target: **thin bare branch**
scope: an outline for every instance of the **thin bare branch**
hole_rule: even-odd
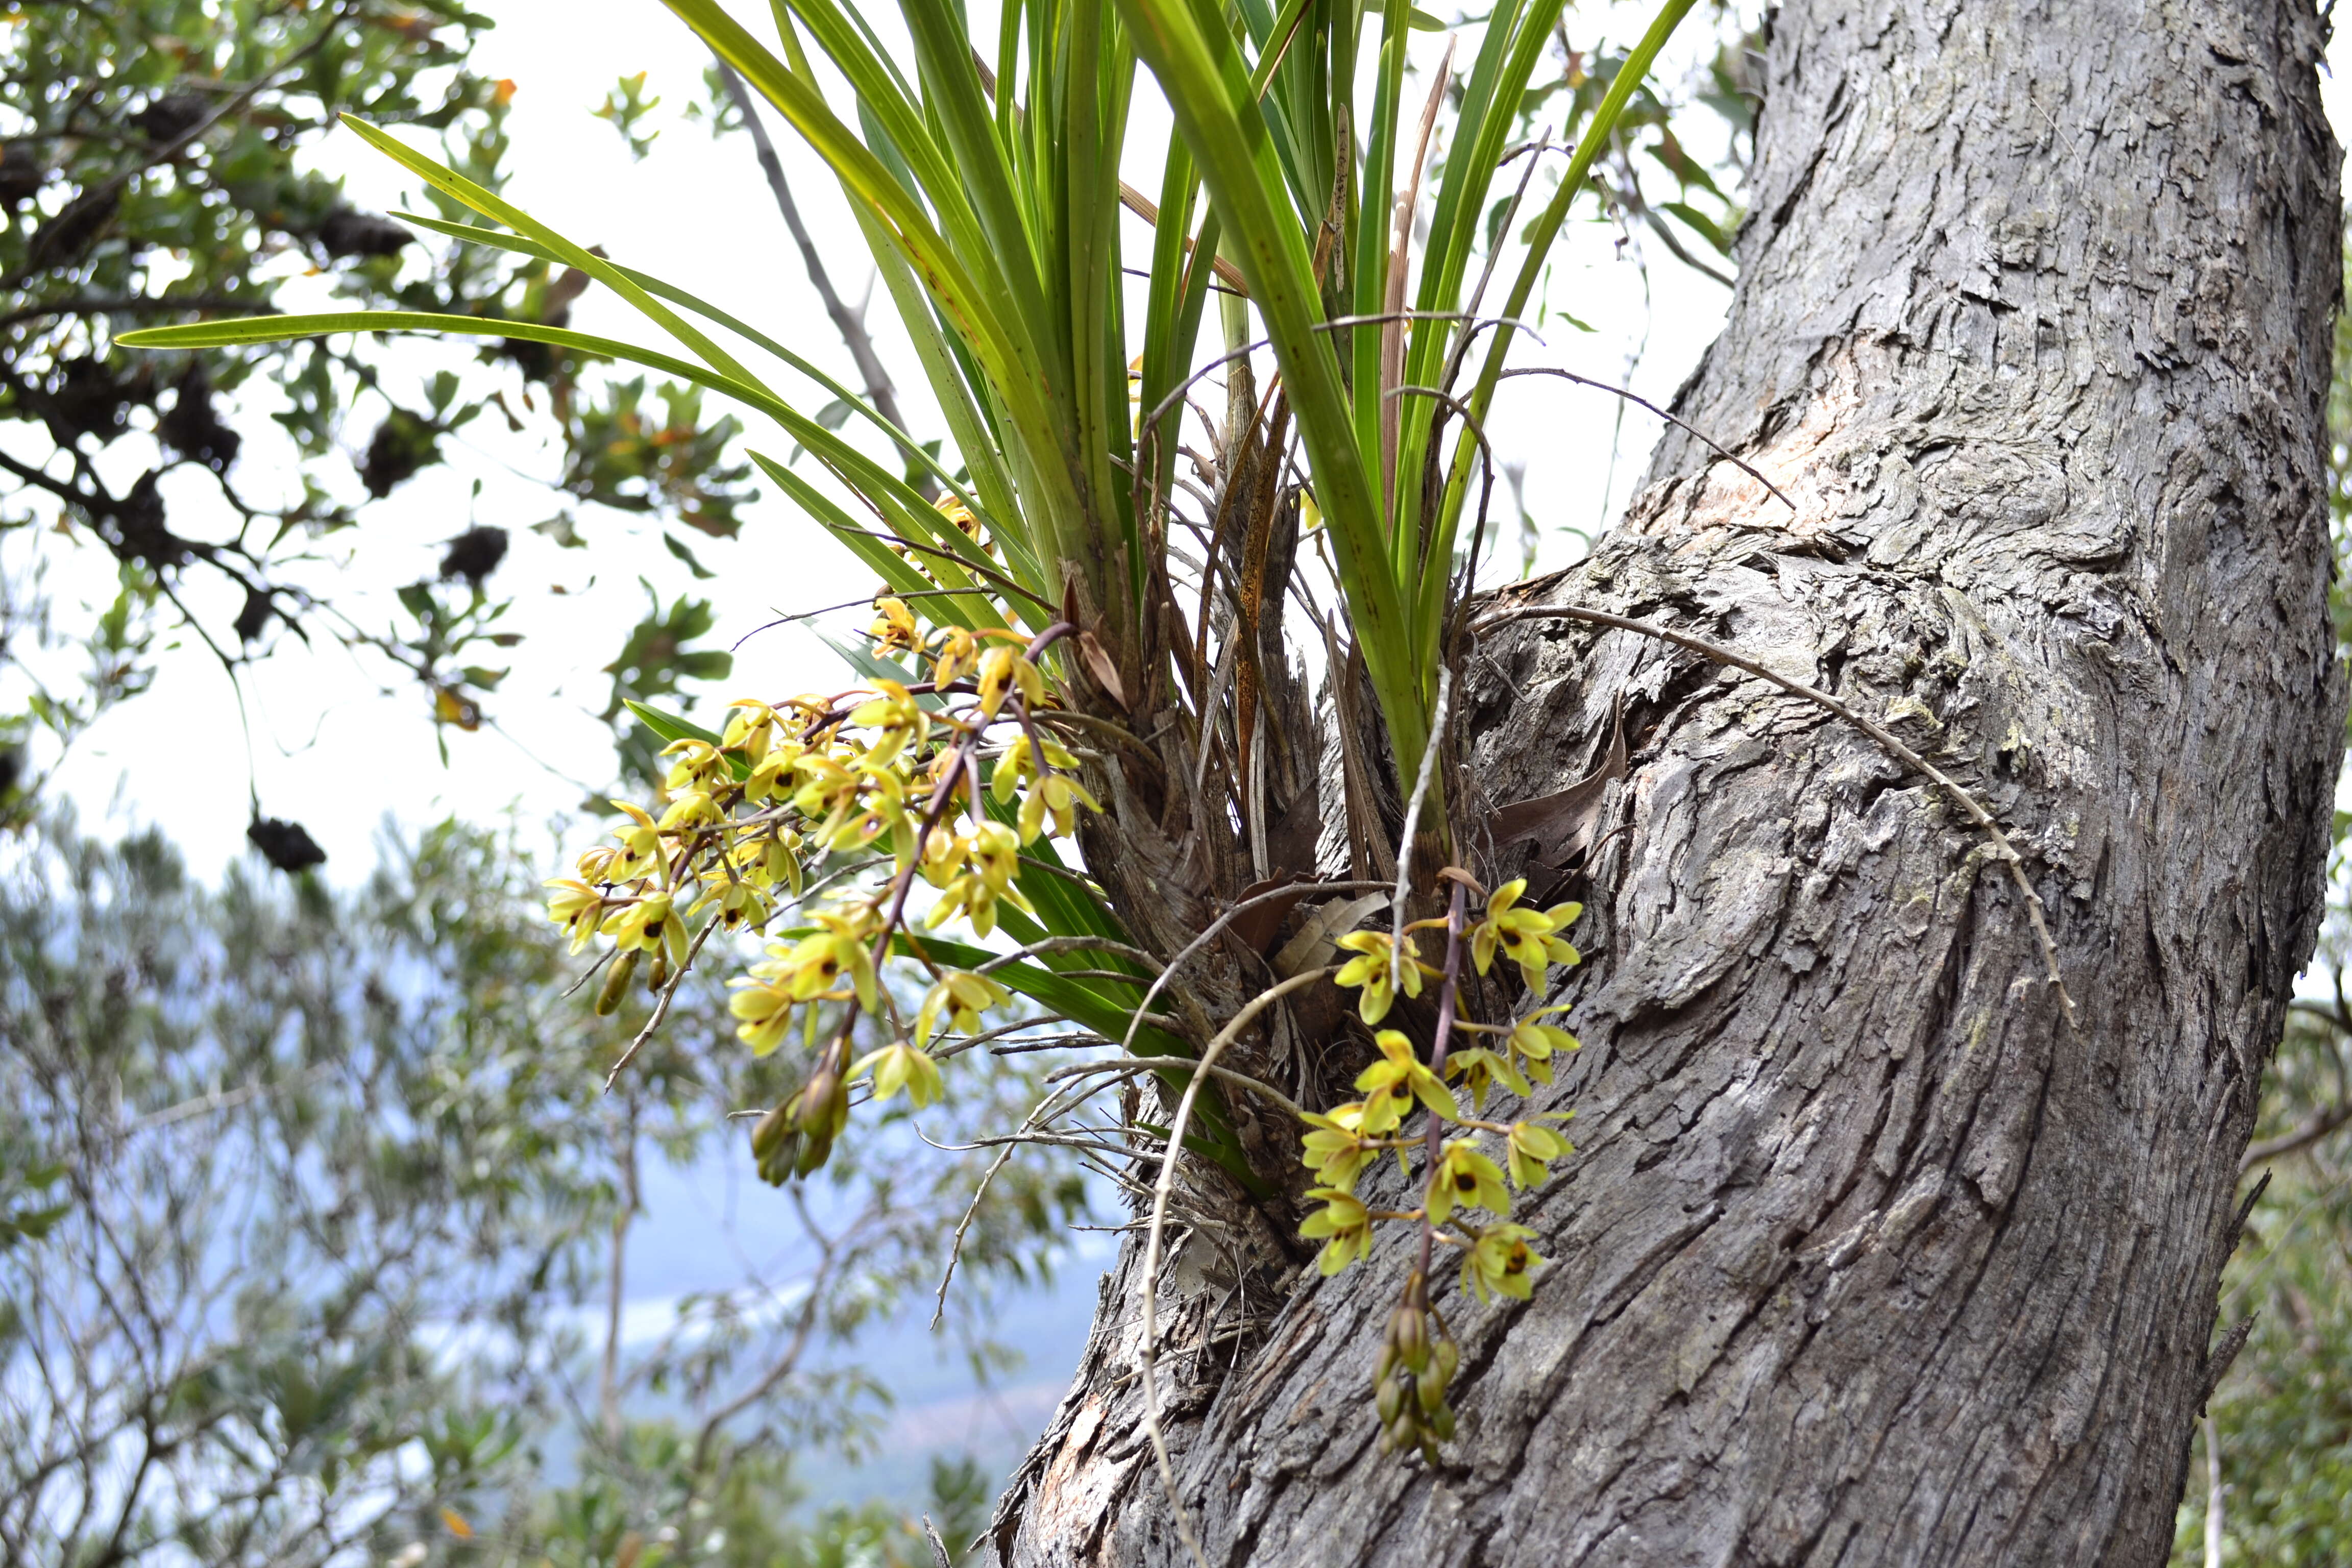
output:
[[[609,1070],[604,1087],[604,1092],[609,1093],[621,1072],[627,1068],[640,1049],[667,1018],[677,993],[684,983],[702,948],[720,922],[721,915],[714,914],[694,939],[684,961],[663,989],[654,1013]]]
[[[1390,956],[1390,984],[1392,990],[1401,989],[1410,886],[1412,848],[1421,814],[1434,774],[1435,760],[1441,749],[1451,694],[1451,669],[1442,665],[1438,671],[1436,699],[1430,732],[1403,822],[1397,858],[1398,871],[1392,893],[1392,929]]]
[[[2239,1174],[2241,1179],[2265,1163],[2295,1153],[2323,1140],[2352,1120],[2352,1102],[2340,1102],[2315,1112],[2291,1131],[2250,1145],[2240,1161]]]
[[[779,157],[745,84],[723,58],[715,58],[718,78],[752,139],[757,157],[781,214],[799,250],[805,271],[828,316],[856,363],[869,402],[889,425],[902,431],[907,427],[896,400],[894,387],[859,310],[851,309],[835,288],[821,254],[802,216]],[[920,455],[909,447],[905,454],[920,468]],[[928,475],[918,485],[928,493],[933,493]]]
[[[1503,379],[1536,375],[1555,377],[1580,385],[1608,393],[1641,407],[1687,434],[1755,479],[1794,512],[1800,510],[1796,503],[1759,470],[1710,437],[1677,416],[1625,388],[1555,367],[1528,367],[1503,373]]]
[[[1482,635],[1519,621],[1546,618],[1570,619],[1625,631],[1664,641],[1755,677],[1824,709],[1864,733],[1901,763],[1930,780],[1955,800],[1989,839],[2025,903],[2027,914],[2045,962],[2046,977],[2057,999],[2069,1034],[2079,1032],[2074,1005],[2064,984],[2055,945],[2046,924],[2043,902],[2024,874],[2021,859],[1996,819],[1972,794],[1886,730],[1831,694],[1788,678],[1731,649],[1692,635],[1607,612],[1570,605],[1525,605],[1505,610],[1474,624],[1473,633]]]

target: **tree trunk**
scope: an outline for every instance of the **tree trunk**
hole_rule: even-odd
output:
[[[2323,411],[2340,271],[2335,149],[2315,91],[2322,25],[2298,0],[1889,5],[1790,4],[1774,26],[1753,206],[1730,324],[1680,400],[1680,413],[1776,478],[1796,513],[1685,438],[1666,441],[1632,519],[1584,565],[1519,596],[1595,605],[1722,640],[1885,721],[1990,805],[2046,905],[2080,1031],[2065,1027],[2016,889],[1955,804],[1821,710],[1643,637],[1539,621],[1494,637],[1465,663],[1470,779],[1491,802],[1555,790],[1588,767],[1620,697],[1635,752],[1590,874],[1570,1020],[1587,1045],[1540,1105],[1576,1108],[1582,1149],[1519,1213],[1552,1261],[1526,1305],[1481,1309],[1441,1275],[1434,1300],[1463,1342],[1459,1434],[1436,1468],[1379,1454],[1370,1367],[1413,1247],[1404,1226],[1339,1279],[1297,1277],[1282,1300],[1224,1298],[1179,1255],[1163,1283],[1161,1381],[1180,1487],[1213,1564],[2159,1563],[2185,1479],[2259,1074],[2315,934],[2345,698],[2327,620]],[[1133,1246],[1113,1274],[1076,1383],[999,1512],[992,1550],[1013,1564],[1184,1563],[1141,1426]]]

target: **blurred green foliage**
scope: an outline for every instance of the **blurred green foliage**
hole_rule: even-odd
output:
[[[350,896],[249,863],[207,891],[152,834],[101,845],[51,819],[0,849],[0,1562],[248,1564],[618,1563],[719,1564],[927,1562],[929,1549],[895,1511],[809,1500],[792,1482],[795,1455],[867,1448],[888,1395],[856,1362],[858,1338],[929,1291],[989,1150],[934,1153],[894,1114],[870,1153],[756,1220],[761,1247],[796,1258],[785,1275],[684,1299],[656,1343],[625,1342],[604,1292],[625,1267],[642,1161],[702,1162],[732,1136],[726,1112],[777,1095],[774,1069],[737,1048],[715,987],[688,987],[667,1033],[604,1094],[614,1022],[634,1032],[652,1005],[639,991],[615,1020],[594,1020],[511,837],[447,824],[386,847],[383,869]],[[965,1241],[959,1310],[984,1326],[992,1291],[1050,1270],[1087,1199],[1071,1169],[1046,1158],[1002,1172]],[[1017,1066],[924,1124],[946,1143],[1025,1106],[1035,1075]],[[982,1479],[949,1467],[936,1476],[930,1509],[969,1540]]]
[[[448,437],[493,409],[516,430],[544,429],[562,454],[542,479],[569,497],[730,539],[752,491],[726,452],[737,423],[706,418],[697,393],[607,381],[583,357],[516,340],[439,352],[448,363],[415,386],[373,337],[157,356],[116,349],[117,331],[190,318],[272,311],[288,286],[320,273],[351,304],[561,323],[588,279],[541,261],[456,242],[350,204],[339,181],[316,173],[314,153],[343,112],[438,136],[444,158],[480,184],[501,186],[512,82],[485,79],[467,63],[489,20],[455,0],[133,0],[129,4],[22,6],[0,21],[0,426],[12,435],[0,455],[0,667],[14,678],[0,727],[0,819],[23,821],[44,772],[101,710],[144,689],[161,640],[189,631],[234,672],[290,637],[335,637],[402,670],[443,723],[470,729],[485,721],[484,641],[510,643],[497,585],[446,570],[397,597],[412,626],[385,629],[345,611],[343,584],[377,577],[352,523],[449,453]],[[105,626],[60,633],[48,615],[46,566],[62,534],[115,557],[121,595]],[[253,440],[265,414],[293,444],[299,465],[256,468]],[[88,668],[65,676],[37,651],[86,647]],[[470,222],[464,208],[426,192],[439,216]],[[616,122],[628,128],[653,102],[631,97]]]
[[[2322,949],[2320,973],[2334,979],[2337,1001],[2297,1004],[2265,1084],[2263,1110],[2245,1173],[2247,1185],[2268,1176],[2222,1284],[2221,1329],[2252,1320],[2250,1334],[2210,1404],[2210,1431],[2218,1440],[2223,1491],[2222,1561],[2276,1568],[2335,1568],[2352,1560],[2352,1013],[2341,1000],[2352,949],[2352,906],[2344,896],[2348,879],[2340,842],[2335,866],[2337,898]],[[2204,1563],[2210,1475],[2206,1436],[2196,1444],[2172,1561],[2184,1565]]]

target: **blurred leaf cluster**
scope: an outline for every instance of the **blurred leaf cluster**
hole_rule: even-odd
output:
[[[2210,1403],[2210,1439],[2219,1442],[2223,1561],[2289,1568],[2327,1568],[2352,1561],[2352,1012],[2342,1000],[2352,948],[2352,908],[2341,840],[2335,866],[2337,901],[2323,947],[2321,975],[2334,979],[2336,1000],[2297,1003],[2266,1082],[2262,1116],[2243,1172],[2247,1189],[2267,1177],[2224,1278],[2221,1329],[2250,1322],[2249,1336]],[[2179,1564],[2203,1563],[2210,1484],[2208,1437],[2200,1437],[2193,1458],[2172,1561]]]
[[[491,340],[470,368],[457,355],[420,382],[382,337],[158,355],[119,350],[114,338],[133,326],[273,312],[289,290],[372,306],[561,324],[589,280],[545,261],[446,241],[410,221],[358,208],[316,164],[320,143],[345,112],[436,134],[449,164],[489,189],[502,185],[512,81],[488,79],[467,63],[489,21],[456,0],[134,0],[127,5],[24,6],[0,24],[0,432],[1,666],[11,679],[0,723],[0,816],[21,824],[42,776],[100,711],[144,688],[158,642],[190,632],[234,671],[289,638],[335,638],[386,659],[447,725],[475,728],[499,661],[477,646],[513,636],[492,625],[506,602],[483,572],[445,571],[397,595],[392,621],[352,605],[350,584],[385,576],[352,527],[368,508],[451,456],[451,438],[487,414],[554,437],[562,457],[541,479],[567,496],[731,539],[751,489],[726,454],[735,422],[706,418],[697,394],[606,383],[590,357],[518,340]],[[63,536],[113,556],[121,595],[95,634],[50,626],[47,565]],[[428,192],[442,218],[465,218],[463,207]],[[505,522],[475,519],[470,533],[505,536]]]
[[[1605,219],[1618,225],[1625,245],[1641,234],[1656,239],[1678,262],[1729,286],[1734,238],[1743,216],[1744,174],[1752,158],[1756,117],[1762,102],[1763,29],[1740,27],[1729,6],[1717,6],[1711,19],[1718,43],[1696,80],[1676,83],[1652,78],[1640,82],[1609,133],[1609,147],[1590,175]],[[1612,87],[1630,51],[1623,46],[1596,50],[1574,48],[1563,35],[1558,47],[1558,74],[1531,84],[1521,111],[1532,124],[1583,122]],[[1728,137],[1725,148],[1695,153],[1683,140],[1691,130],[1693,104],[1710,110]],[[1489,212],[1490,242],[1508,204],[1499,199]]]

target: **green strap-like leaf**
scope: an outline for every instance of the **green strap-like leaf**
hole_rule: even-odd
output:
[[[606,285],[678,339],[720,374],[746,384],[759,385],[758,379],[714,342],[650,296],[618,268],[536,220],[494,193],[396,140],[383,130],[347,113],[342,122],[394,160],[465,205],[545,245],[556,257]]]
[[[758,383],[740,381],[719,372],[644,346],[534,322],[434,312],[359,310],[293,315],[243,317],[140,329],[121,334],[115,341],[126,347],[168,350],[242,345],[362,331],[422,333],[491,337],[536,342],[635,363],[735,397],[779,419],[824,433]]]
[[[658,351],[539,323],[424,312],[353,311],[301,316],[252,317],[140,330],[117,339],[128,347],[163,349],[226,346],[358,331],[409,331],[509,338],[543,342],[638,363],[740,399],[774,419],[894,522],[919,534],[950,526],[899,479],[813,419],[803,416],[761,385],[744,384]],[[769,471],[789,488],[805,488],[806,481],[772,466]]]
[[[1167,147],[1144,317],[1144,341],[1138,387],[1138,419],[1145,418],[1160,408],[1191,370],[1215,253],[1217,232],[1213,217],[1207,220],[1196,242],[1191,232],[1200,183],[1181,137],[1171,137]],[[1171,493],[1180,445],[1171,420],[1181,419],[1181,406],[1170,410],[1151,430],[1137,430],[1139,458],[1148,461],[1146,502],[1156,508],[1166,506]]]
[[[927,194],[936,194],[942,184],[953,186],[956,200],[969,203],[978,228],[978,237],[1003,275],[1009,307],[1030,328],[1034,343],[1051,309],[1040,279],[1033,239],[1017,198],[1008,153],[972,62],[972,43],[960,7],[942,0],[900,0],[899,9],[913,44],[927,109],[940,128],[944,156],[936,169],[916,169]],[[832,5],[832,0],[793,0],[795,12],[811,16]],[[828,43],[827,53],[844,64]],[[904,134],[893,124],[894,139]]]
[[[1353,275],[1354,315],[1371,319],[1385,312],[1395,190],[1395,145],[1402,111],[1402,88],[1411,0],[1384,0],[1382,45],[1378,59],[1373,116],[1366,133],[1364,164],[1360,185]],[[1354,434],[1381,511],[1384,553],[1394,555],[1386,530],[1394,510],[1385,491],[1381,428],[1383,409],[1376,390],[1381,384],[1382,329],[1376,323],[1347,329],[1341,334],[1351,358]]]
[[[641,270],[623,266],[618,269],[652,295],[684,307],[743,337],[817,384],[832,396],[889,438],[901,451],[921,464],[944,489],[959,497],[985,523],[993,521],[988,509],[913,437],[879,414],[862,397],[824,370],[751,325],[700,298]],[[562,260],[551,249],[524,237],[477,225],[461,224],[415,213],[402,213],[401,219],[469,243],[552,261]]]
[[[1118,1000],[1100,987],[1117,983],[1076,979],[1025,961],[1002,964],[989,972],[998,982],[1096,1033],[1115,1040],[1123,1037],[1133,1013],[1135,1004]],[[973,970],[1002,956],[979,947],[922,932],[898,939],[901,952],[925,952],[936,962],[954,967]],[[1191,1049],[1181,1037],[1148,1023],[1137,1031],[1138,1054],[1189,1056]],[[1136,996],[1148,983],[1138,980]]]
[[[927,571],[919,571],[869,526],[861,523],[803,477],[761,452],[750,453],[754,462],[796,503],[900,595],[916,594],[943,586],[958,592],[927,600],[926,615],[939,621],[975,632],[1002,623],[995,610],[971,576],[945,557],[925,563]]]
[[[930,295],[979,359],[1025,439],[1039,450],[1052,449],[1053,426],[1041,393],[1042,376],[1030,344],[1013,331],[1017,317],[998,284],[984,286],[932,224],[918,201],[828,106],[812,82],[780,61],[711,0],[665,0],[666,4],[769,100],[841,179],[846,195],[878,217],[886,238],[908,258]],[[888,96],[887,79],[856,83],[860,92]],[[955,199],[926,185],[935,201]],[[947,174],[933,173],[932,179],[953,184]]]
[[[1442,319],[1446,313],[1466,307],[1463,288],[1477,239],[1478,221],[1508,139],[1516,128],[1528,79],[1541,58],[1564,0],[1537,0],[1530,9],[1507,2],[1489,15],[1485,39],[1468,76],[1439,183],[1414,306],[1428,316],[1409,324],[1402,384],[1439,386],[1450,346],[1475,331],[1472,323]],[[1451,531],[1423,529],[1421,485],[1402,485],[1396,505],[1398,541],[1402,557],[1444,578],[1452,556]],[[1447,411],[1433,398],[1408,395],[1397,409],[1399,474],[1423,474],[1433,427]]]
[[[720,739],[719,733],[695,724],[680,716],[669,713],[633,700],[624,699],[624,704],[636,718],[663,741],[698,740],[717,747]],[[728,753],[725,758],[732,775],[739,781],[749,776],[752,764],[740,754]]]

